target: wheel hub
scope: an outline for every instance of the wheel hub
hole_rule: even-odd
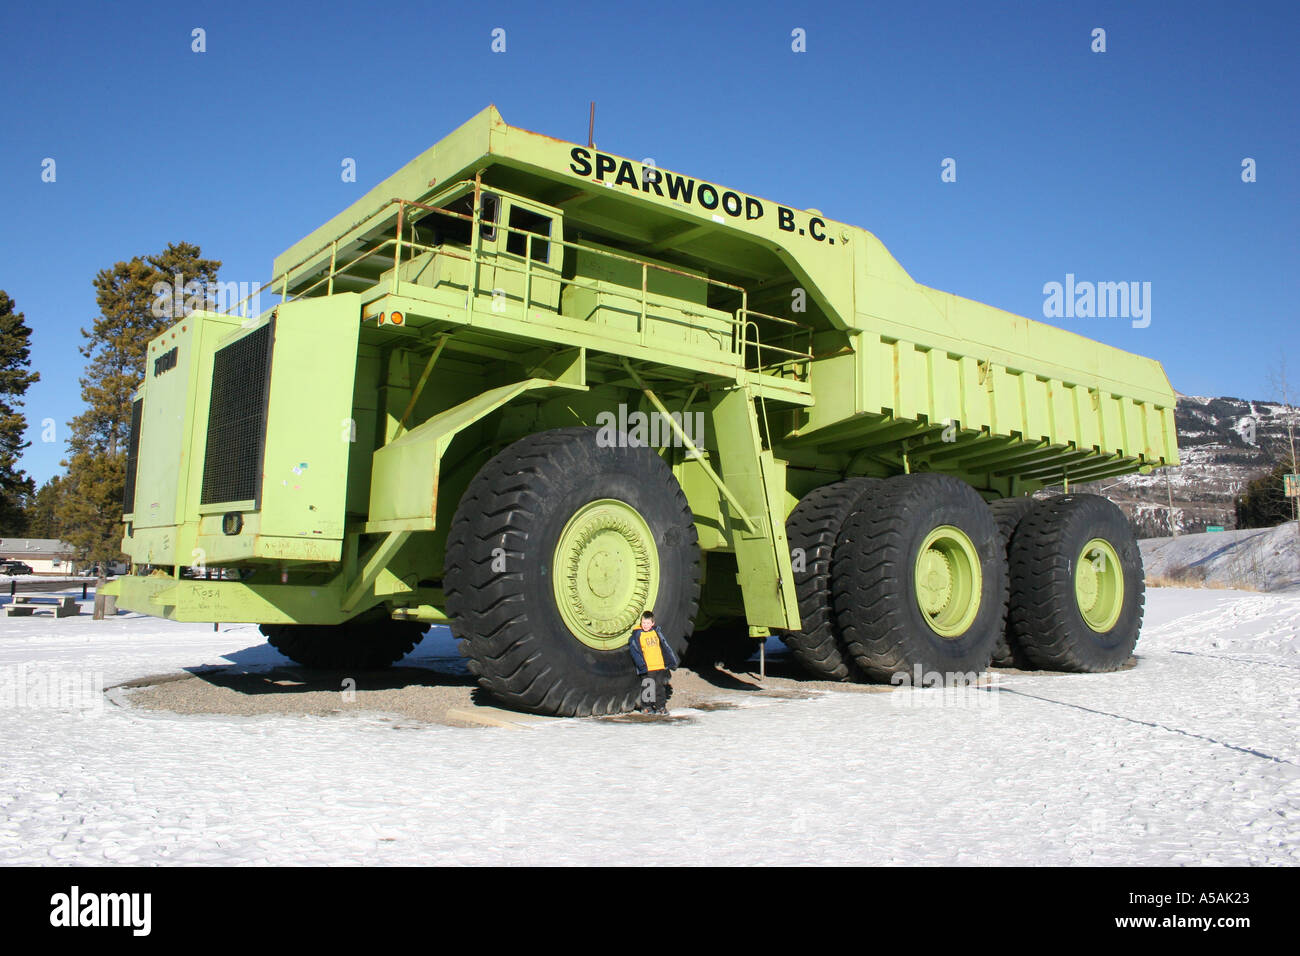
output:
[[[1124,594],[1123,572],[1117,553],[1112,545],[1104,539],[1094,538],[1086,543],[1078,556],[1075,574],[1075,599],[1083,620],[1092,630],[1102,633],[1114,628],[1123,606]]]
[[[590,591],[596,598],[607,599],[613,594],[622,573],[623,563],[620,555],[607,550],[601,550],[592,555],[587,568],[587,583]]]
[[[632,506],[612,498],[590,502],[572,516],[559,536],[552,562],[554,595],[562,619],[573,635],[584,644],[605,651],[622,645],[643,611],[653,606],[659,583],[658,554],[650,527]]]
[[[960,638],[974,622],[980,607],[982,584],[982,574],[979,556],[970,538],[958,527],[944,525],[933,529],[923,541],[918,551],[914,569],[914,587],[917,603],[928,626],[937,634],[946,639]]]
[[[922,553],[918,569],[917,581],[918,593],[923,610],[930,615],[939,614],[951,599],[953,583],[951,565],[942,552],[932,549],[928,549]]]

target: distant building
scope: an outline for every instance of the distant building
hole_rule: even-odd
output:
[[[21,561],[31,566],[35,573],[73,574],[77,561],[77,549],[65,542],[53,539],[0,538],[0,560],[8,561],[12,560]]]

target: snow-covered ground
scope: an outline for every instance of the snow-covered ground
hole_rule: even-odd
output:
[[[1300,538],[1295,521],[1270,528],[1236,530],[1145,539],[1139,542],[1147,579],[1167,579],[1175,583],[1202,584],[1220,587],[1240,587],[1268,592],[1300,588]]]
[[[68,585],[86,583],[94,584],[95,577],[68,575],[30,574],[14,575],[0,574],[0,584],[6,587],[6,594],[8,585],[12,582],[17,582],[20,588],[24,585],[35,583],[40,584],[46,584],[63,583]]]
[[[183,716],[98,703],[97,685],[207,664],[275,662],[254,628],[170,624],[128,614],[109,621],[0,618],[0,864],[63,863],[910,863],[1248,864],[1300,862],[1300,596],[1205,590],[1153,589],[1136,668],[1108,675],[1000,674],[990,691],[899,690],[758,703],[694,715],[682,722],[549,721],[521,730],[452,728],[370,716],[292,717]],[[444,631],[421,644],[416,660],[452,653]],[[60,677],[89,689],[50,707]]]

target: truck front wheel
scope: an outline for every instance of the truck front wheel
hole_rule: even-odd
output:
[[[669,466],[649,447],[602,443],[595,428],[567,428],[538,433],[515,442],[483,466],[466,491],[452,520],[445,558],[444,585],[451,629],[479,684],[504,703],[530,711],[569,717],[623,712],[633,707],[641,688],[626,641],[645,610],[654,609],[660,630],[681,656],[692,631],[700,594],[700,556],[692,512]]]
[[[896,476],[878,484],[859,510],[849,516],[834,547],[832,585],[836,617],[845,645],[870,679],[887,683],[902,674],[915,685],[953,674],[971,675],[986,670],[1006,616],[1006,558],[990,508],[971,486],[951,476],[930,473]]]
[[[1127,663],[1137,642],[1143,616],[1144,584],[1141,554],[1124,513],[1110,501],[1098,495],[1068,494],[1040,501],[1021,522],[1012,541],[1009,634],[1034,666],[1050,670],[1099,673],[1119,669]]]

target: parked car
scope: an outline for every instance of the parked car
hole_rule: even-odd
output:
[[[0,574],[11,575],[28,575],[34,573],[33,567],[21,561],[11,560],[9,561],[0,562]]]

